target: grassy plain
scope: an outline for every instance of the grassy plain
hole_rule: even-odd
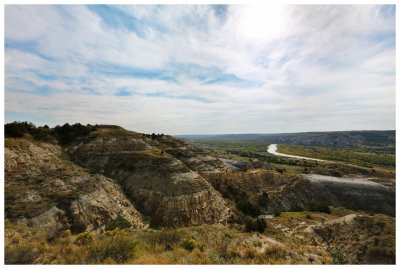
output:
[[[329,160],[336,162],[341,166],[348,164],[362,167],[366,169],[382,170],[384,172],[394,172],[395,168],[395,150],[394,145],[369,146],[351,147],[328,147],[278,144],[278,151],[283,153],[307,157]],[[316,167],[325,166],[320,163],[313,161],[307,161],[276,156],[267,152],[268,143],[264,142],[248,140],[230,140],[210,138],[197,138],[187,142],[196,146],[208,149],[213,151],[221,157],[246,160],[256,159],[266,162],[271,163],[277,170],[294,173],[305,173],[307,167]]]
[[[380,167],[395,170],[395,153],[392,145],[384,146],[380,146],[344,147],[331,147],[311,146],[280,144],[278,146],[278,151],[283,153],[307,157],[343,162],[368,167]]]

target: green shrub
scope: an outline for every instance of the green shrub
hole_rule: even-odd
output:
[[[281,210],[279,209],[275,209],[274,208],[273,213],[275,217],[279,217],[281,213]]]
[[[117,228],[122,229],[120,230],[130,228],[132,225],[129,221],[122,216],[120,215],[118,215],[117,218],[106,223],[105,228],[106,231],[111,231]]]
[[[329,206],[321,202],[318,202],[311,204],[308,206],[308,210],[314,212],[322,212],[330,214],[331,212]]]
[[[252,218],[248,216],[246,216],[244,220],[245,224],[245,230],[246,232],[250,232],[255,230],[255,227],[254,222]]]
[[[27,245],[25,246],[14,246],[10,247],[6,246],[4,250],[5,250],[4,255],[4,260],[5,264],[32,264],[39,255],[39,254],[31,245]]]
[[[32,129],[36,128],[34,124],[26,122],[21,122],[13,121],[15,122],[5,124],[4,128],[6,137],[24,137],[22,136],[26,133],[30,133]]]
[[[202,251],[204,250],[204,244],[200,242],[196,241],[193,237],[189,239],[184,238],[182,245],[183,247],[184,248],[188,250],[192,250],[197,247],[198,248]]]
[[[180,242],[182,237],[180,233],[175,229],[170,229],[172,230],[167,230],[153,231],[147,234],[144,240],[148,242],[153,247],[158,244],[164,244],[165,246],[169,245],[173,245],[178,243]]]
[[[336,264],[347,264],[348,262],[345,256],[341,250],[342,249],[335,249],[330,253],[333,259],[333,263]]]
[[[266,256],[272,258],[276,260],[279,259],[284,259],[286,256],[286,250],[282,247],[277,245],[273,245],[265,248],[265,252],[264,252]]]
[[[76,216],[72,215],[71,217],[71,221],[72,223],[70,227],[70,230],[72,234],[76,234],[83,233],[86,229],[86,225],[79,220]]]
[[[19,122],[15,121],[12,123],[5,124],[5,136],[8,137],[19,137],[19,138],[24,136],[24,134],[28,134],[32,135],[34,139],[41,140],[48,140],[51,135],[51,131],[46,124],[44,127],[36,127],[33,123],[23,122]]]
[[[265,220],[262,218],[257,218],[255,222],[255,228],[258,232],[263,233],[265,229],[267,226]]]
[[[103,263],[107,258],[111,258],[115,261],[119,263],[123,263],[129,259],[134,257],[135,249],[138,243],[137,241],[131,239],[125,235],[119,235],[115,236],[102,238],[102,240],[98,240],[94,245],[89,248],[89,252],[91,261],[95,263]]]
[[[268,193],[264,192],[263,193],[258,199],[258,204],[263,207],[266,207],[268,203]]]
[[[230,257],[228,249],[229,244],[229,240],[226,235],[224,235],[219,237],[219,240],[216,240],[214,244],[214,248],[220,257],[226,259]]]
[[[234,187],[232,184],[228,183],[225,190],[222,192],[225,199],[226,198],[236,201],[236,203],[240,200],[247,200],[248,198],[248,196],[246,192],[242,191],[239,189]]]
[[[237,208],[246,214],[248,214],[254,217],[258,216],[260,213],[260,209],[258,205],[254,204],[247,200],[241,200],[238,200],[236,204]]]
[[[188,250],[192,250],[196,247],[196,243],[195,239],[191,238],[192,239],[186,239],[186,237],[183,241],[183,247]]]
[[[209,254],[209,258],[212,264],[222,264],[224,263],[224,259],[221,257],[217,251],[211,251]]]
[[[92,131],[96,130],[96,126],[87,125],[85,126],[79,123],[73,124],[75,125],[70,125],[67,123],[62,126],[57,126],[51,129],[46,125],[42,127],[37,127],[32,123],[24,122],[20,122],[14,121],[13,123],[9,123],[5,124],[5,137],[22,137],[26,134],[30,134],[34,138],[38,140],[48,140],[52,137],[58,139],[61,144],[67,144],[71,142],[78,137],[83,137],[87,135]]]
[[[304,211],[303,207],[301,205],[297,204],[293,205],[292,206],[289,210],[289,212],[299,212]]]
[[[265,220],[261,218],[256,218],[258,219],[254,220],[250,217],[246,217],[245,220],[245,231],[248,232],[257,231],[261,233],[263,233],[265,229],[267,226]]]
[[[74,243],[78,245],[86,245],[90,244],[94,242],[94,235],[92,233],[88,232],[78,234],[75,238]]]
[[[58,138],[60,143],[63,144],[67,144],[71,142],[77,138],[78,137],[83,137],[87,135],[91,132],[95,130],[96,130],[96,126],[87,125],[85,126],[79,123],[78,123],[71,125],[67,123],[62,126],[57,125],[54,129],[55,136]]]

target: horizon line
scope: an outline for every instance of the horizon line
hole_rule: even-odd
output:
[[[396,129],[367,129],[369,130],[363,129],[359,129],[357,130],[341,130],[321,131],[310,131],[290,132],[282,132],[262,133],[229,133],[209,134],[183,134],[171,135],[174,136],[200,136],[200,135],[204,136],[209,135],[207,136],[226,135],[257,135],[276,134],[290,134],[309,133],[319,133],[338,132],[356,132],[375,131],[396,131]]]

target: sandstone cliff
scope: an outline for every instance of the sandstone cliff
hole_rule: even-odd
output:
[[[224,223],[230,214],[220,193],[215,190],[210,183],[173,155],[169,154],[171,147],[179,147],[184,145],[180,142],[168,136],[163,136],[152,139],[146,136],[120,129],[102,128],[92,134],[84,141],[70,145],[67,151],[76,163],[80,165],[101,173],[118,181],[123,187],[126,193],[142,213],[148,217],[152,225],[170,226],[195,225],[206,223]]]
[[[395,212],[395,188],[375,183],[370,185],[364,184],[350,184],[344,178],[342,181],[332,182],[327,180],[319,181],[312,180],[300,175],[296,175],[290,176],[263,169],[255,169],[241,172],[201,173],[210,183],[226,197],[236,200],[245,199],[257,204],[262,194],[267,196],[263,209],[271,212],[275,209],[286,211],[297,206],[305,208],[309,205],[317,202],[338,207],[346,207],[356,210],[360,210],[386,214],[394,216]]]
[[[107,222],[121,215],[131,222],[134,228],[143,228],[145,225],[140,214],[124,194],[120,186],[111,179],[101,175],[89,173],[84,169],[65,159],[66,157],[59,145],[20,138],[6,138],[5,145],[5,217],[14,220],[26,223],[31,226],[46,229],[50,235],[54,235],[63,230],[76,227],[77,232],[86,230],[91,231],[101,231]]]

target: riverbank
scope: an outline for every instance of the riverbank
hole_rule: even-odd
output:
[[[274,155],[284,157],[294,158],[299,159],[309,160],[323,162],[328,162],[325,160],[319,159],[306,157],[293,155],[281,153],[277,152],[277,144],[272,144],[268,146],[267,152]]]

